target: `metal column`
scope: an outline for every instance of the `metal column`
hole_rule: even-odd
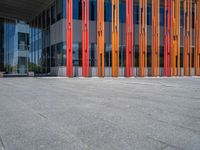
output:
[[[194,22],[195,28],[194,34],[195,36],[194,35],[195,42],[194,40],[195,47],[194,62],[195,71],[195,75],[198,76],[200,75],[200,0],[195,0],[194,3],[194,9],[195,13],[194,11],[195,15],[194,17],[195,24]]]
[[[133,66],[133,0],[126,0],[126,76],[129,77],[133,76],[134,75]]]
[[[172,76],[180,76],[180,0],[172,0]]]
[[[89,0],[82,0],[82,76],[84,77],[88,77],[89,75]]]
[[[119,0],[112,0],[112,76],[114,77],[118,77],[119,69]]]
[[[66,60],[66,76],[68,77],[72,77],[73,75],[73,50],[72,46],[73,42],[73,25],[72,10],[73,6],[72,8],[72,2],[73,4],[72,0],[66,0],[66,57],[67,55]]]
[[[172,38],[172,31],[171,16],[172,18],[171,13],[171,6],[172,0],[165,0],[164,3],[164,76],[171,76],[171,60],[172,56],[171,54],[172,44],[171,46]]]
[[[160,74],[160,14],[159,16],[160,12],[160,0],[152,0],[152,76],[159,76]]]
[[[184,71],[184,75],[187,76],[191,75],[192,71],[192,1],[190,0],[184,0],[184,44],[183,61]]]
[[[98,56],[97,60],[98,66],[98,76],[100,77],[104,77],[105,73],[104,68],[104,0],[97,0],[97,13],[98,11],[97,16],[97,50]]]
[[[147,0],[140,0],[140,8],[139,12],[140,16],[139,27],[139,66],[140,76],[143,77],[143,76],[147,76],[147,47]]]

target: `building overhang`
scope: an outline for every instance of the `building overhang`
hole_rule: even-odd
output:
[[[26,21],[30,21],[33,17],[37,15],[51,4],[52,0],[0,0],[0,17],[5,18],[9,18],[21,20]],[[139,3],[139,0],[135,0],[134,3]],[[151,2],[151,0],[147,0],[148,4],[152,3]],[[161,1],[160,5],[164,5],[163,1]],[[121,0],[124,2],[126,2],[126,0]],[[183,0],[179,0],[182,2],[183,2]]]
[[[31,19],[39,13],[50,5],[52,0],[0,0],[0,17],[7,18],[17,19],[25,21],[29,21]]]

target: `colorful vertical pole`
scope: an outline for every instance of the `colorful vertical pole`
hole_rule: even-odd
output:
[[[126,0],[126,76],[129,77],[133,76],[134,73],[133,68],[133,0]]]
[[[192,1],[190,0],[184,0],[184,44],[183,61],[184,71],[184,75],[187,76],[191,75],[192,71]]]
[[[73,75],[73,50],[72,46],[73,42],[73,26],[72,9],[72,0],[66,0],[66,57],[67,55],[66,60],[66,65],[67,63],[66,72],[67,70],[66,75],[68,77],[72,77]]]
[[[159,76],[160,74],[160,14],[159,16],[160,8],[160,0],[152,0],[152,76]]]
[[[172,7],[171,4],[172,0],[165,0],[164,3],[164,76],[171,76],[171,59],[172,57],[171,52],[172,54],[171,50],[172,46],[171,48],[172,36],[172,31],[171,26],[172,28],[171,19],[171,10],[172,12],[171,7]]]
[[[112,0],[112,76],[114,77],[118,77],[119,69],[119,0]]]
[[[89,75],[89,0],[82,0],[82,76],[84,77],[88,77]]]
[[[180,0],[172,0],[172,76],[178,76],[176,75],[180,76]]]
[[[195,17],[194,15],[195,19],[194,17],[195,24],[194,22],[195,27],[194,36],[195,34],[194,38],[195,42],[194,40],[195,47],[194,62],[195,71],[195,75],[198,76],[200,75],[200,0],[195,0],[194,3],[194,9]]]
[[[97,13],[98,11],[97,16],[97,50],[98,56],[97,60],[98,66],[98,76],[100,77],[104,77],[105,73],[104,68],[104,0],[97,0]]]
[[[139,12],[140,16],[139,27],[139,67],[140,75],[141,77],[146,76],[147,76],[147,0],[140,0],[140,8]]]

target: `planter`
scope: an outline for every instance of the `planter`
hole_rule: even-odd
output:
[[[30,77],[34,77],[34,72],[28,72],[28,76]]]
[[[0,77],[1,79],[4,75],[4,72],[0,72]]]

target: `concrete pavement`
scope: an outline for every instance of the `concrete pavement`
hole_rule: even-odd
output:
[[[0,78],[0,150],[135,150],[177,150],[181,149],[190,150],[200,150],[200,78],[189,78],[184,78],[125,78],[115,79],[109,78],[101,79],[95,78],[81,79],[77,78],[73,79],[57,78]]]

